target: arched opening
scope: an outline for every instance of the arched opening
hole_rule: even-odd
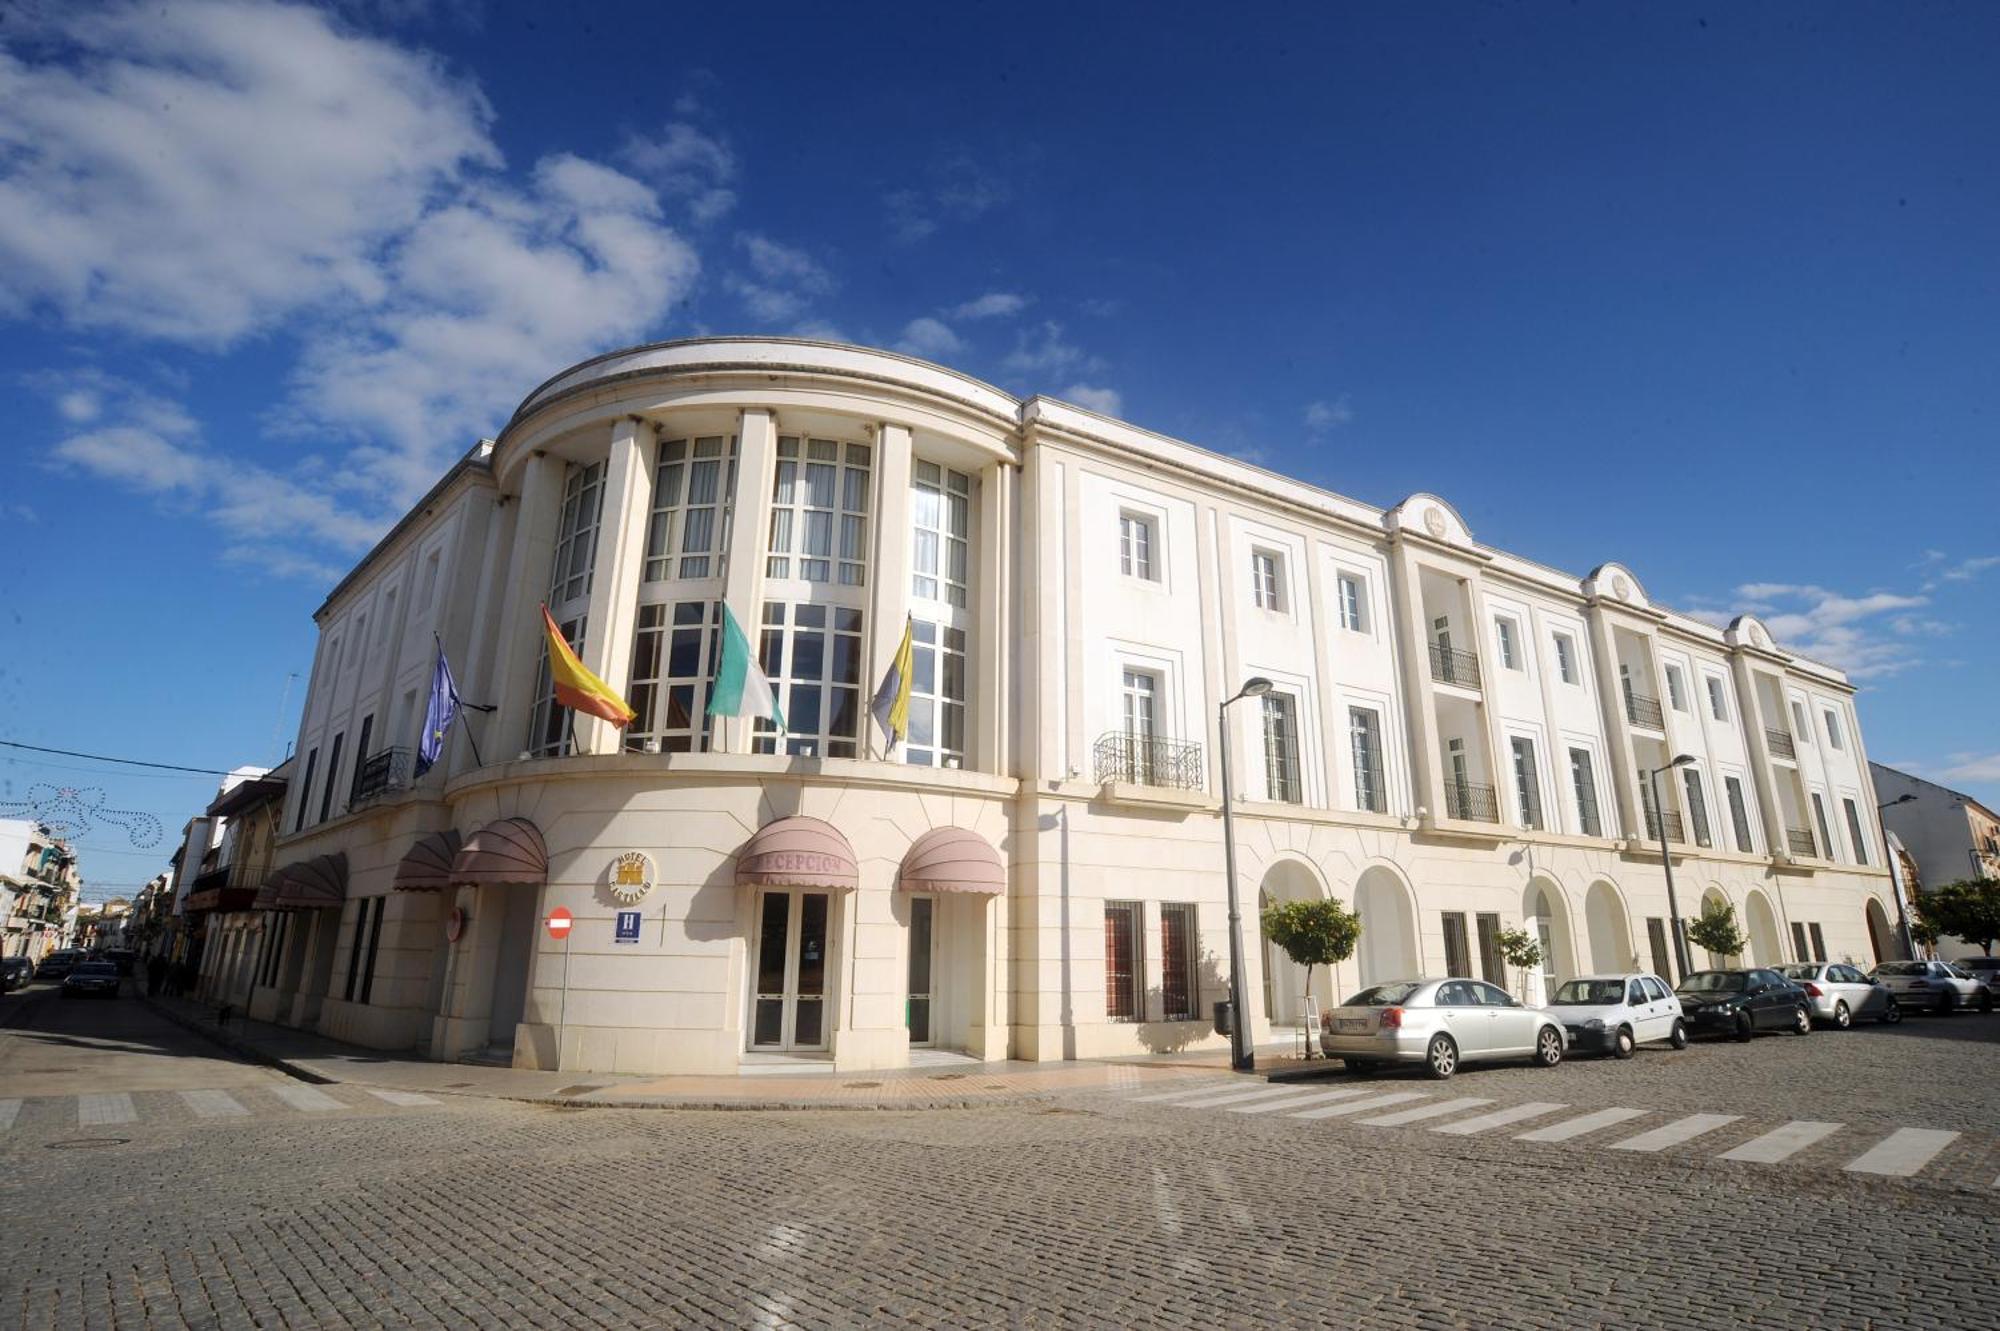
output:
[[[1627,911],[1615,888],[1608,881],[1600,880],[1592,884],[1586,895],[1586,925],[1591,966],[1599,973],[1616,973],[1637,967],[1636,954],[1632,946]]]
[[[1538,1007],[1562,980],[1573,976],[1576,971],[1567,905],[1559,886],[1548,878],[1535,878],[1524,891],[1523,908],[1527,931],[1540,943],[1542,958],[1538,970],[1530,973],[1526,1001]]]
[[[1421,973],[1414,906],[1406,886],[1393,871],[1381,866],[1373,866],[1363,872],[1355,888],[1355,907],[1361,923],[1361,934],[1357,952],[1361,985],[1366,986],[1400,978],[1414,978]]]
[[[1759,966],[1776,966],[1784,963],[1780,932],[1775,914],[1769,901],[1762,892],[1753,889],[1746,894],[1745,929],[1749,938],[1749,957],[1751,964]]]
[[[1868,934],[1876,963],[1899,958],[1902,950],[1892,934],[1887,914],[1880,901],[1871,897],[1864,908]]]
[[[1308,991],[1305,968],[1294,963],[1279,946],[1260,936],[1264,1014],[1275,1035],[1296,1030],[1305,1023],[1305,997]],[[1260,917],[1264,905],[1317,900],[1325,895],[1314,871],[1296,860],[1284,859],[1273,864],[1265,874],[1259,889]],[[1334,979],[1328,967],[1315,967],[1311,979],[1311,992],[1322,1012],[1334,1004]]]
[[[1697,918],[1713,903],[1727,906],[1732,904],[1718,886],[1710,885],[1702,894],[1696,913]],[[1731,967],[1738,963],[1736,958],[1727,957],[1702,949],[1700,958],[1703,969],[1719,969]],[[1738,924],[1742,924],[1739,916]]]

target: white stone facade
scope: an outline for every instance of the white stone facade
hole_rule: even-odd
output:
[[[496,442],[472,451],[327,599],[285,814],[281,865],[344,854],[344,898],[299,907],[252,1010],[365,1044],[584,1071],[730,1072],[770,1055],[827,1058],[839,1069],[903,1066],[914,1044],[1037,1060],[1212,1044],[1208,1011],[1228,985],[1216,709],[1253,675],[1277,687],[1229,709],[1252,1031],[1262,1041],[1298,1020],[1300,980],[1255,938],[1257,899],[1332,893],[1362,913],[1360,952],[1315,985],[1321,1003],[1369,978],[1491,967],[1485,939],[1519,926],[1547,939],[1550,975],[1655,965],[1668,907],[1656,832],[1667,832],[1682,915],[1716,895],[1735,906],[1759,964],[1812,953],[1872,960],[1894,913],[1851,688],[1839,672],[1783,651],[1753,619],[1720,630],[1650,604],[1636,575],[1611,563],[1580,580],[1477,543],[1448,503],[1420,494],[1386,512],[1048,398],[1018,399],[951,371],[890,353],[802,340],[710,338],[639,348],[585,362],[531,393]],[[763,653],[795,733],[701,718],[717,605],[725,600]],[[642,712],[627,732],[547,705],[539,605],[545,602],[591,668]],[[865,709],[909,619],[919,635],[919,691],[910,742],[887,756]],[[437,769],[408,779],[437,640],[470,702]],[[910,864],[913,843],[940,828],[994,863],[958,879]],[[812,849],[746,855],[760,830],[799,816]],[[634,905],[614,893],[614,860],[643,853],[652,886]],[[1659,817],[1640,774],[1685,753],[1695,764],[1662,775]],[[578,921],[562,944],[537,925],[559,906]],[[641,912],[637,940],[616,937],[620,910]]]

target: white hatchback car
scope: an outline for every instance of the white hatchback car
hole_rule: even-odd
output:
[[[1619,975],[1583,976],[1563,982],[1549,1001],[1548,1010],[1564,1022],[1572,1049],[1612,1054],[1621,1059],[1631,1057],[1638,1044],[1664,1040],[1680,1050],[1690,1042],[1679,999],[1659,977],[1644,972]]]
[[[1993,995],[1982,983],[1947,963],[1936,960],[1882,962],[1876,966],[1871,975],[1889,989],[1902,1009],[1947,1015],[1971,1006],[1982,1012],[1990,1012],[1994,1004]]]

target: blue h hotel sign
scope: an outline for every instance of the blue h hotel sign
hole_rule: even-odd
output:
[[[638,910],[624,910],[616,913],[614,944],[639,944],[640,938],[642,912]]]

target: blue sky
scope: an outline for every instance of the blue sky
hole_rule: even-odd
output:
[[[2000,10],[1990,6],[1391,6],[1201,11],[1144,26],[1131,6],[582,7],[561,11],[388,0],[324,10],[214,3],[11,10],[0,35],[0,400],[6,411],[10,593],[0,619],[0,738],[209,767],[275,759],[294,730],[316,608],[334,578],[441,468],[555,369],[613,345],[700,332],[803,332],[913,350],[1021,392],[1051,392],[1383,505],[1421,488],[1451,498],[1483,540],[1578,573],[1613,557],[1635,568],[1655,600],[1713,617],[1754,608],[1790,643],[1853,672],[1871,753],[2000,803],[2000,724],[1995,710],[2000,252]],[[91,763],[0,757],[0,802],[28,799],[35,782],[100,786],[107,807],[151,811],[176,828],[213,790],[212,778],[108,773]],[[162,859],[107,825],[84,837],[86,877],[109,890],[143,881]]]

